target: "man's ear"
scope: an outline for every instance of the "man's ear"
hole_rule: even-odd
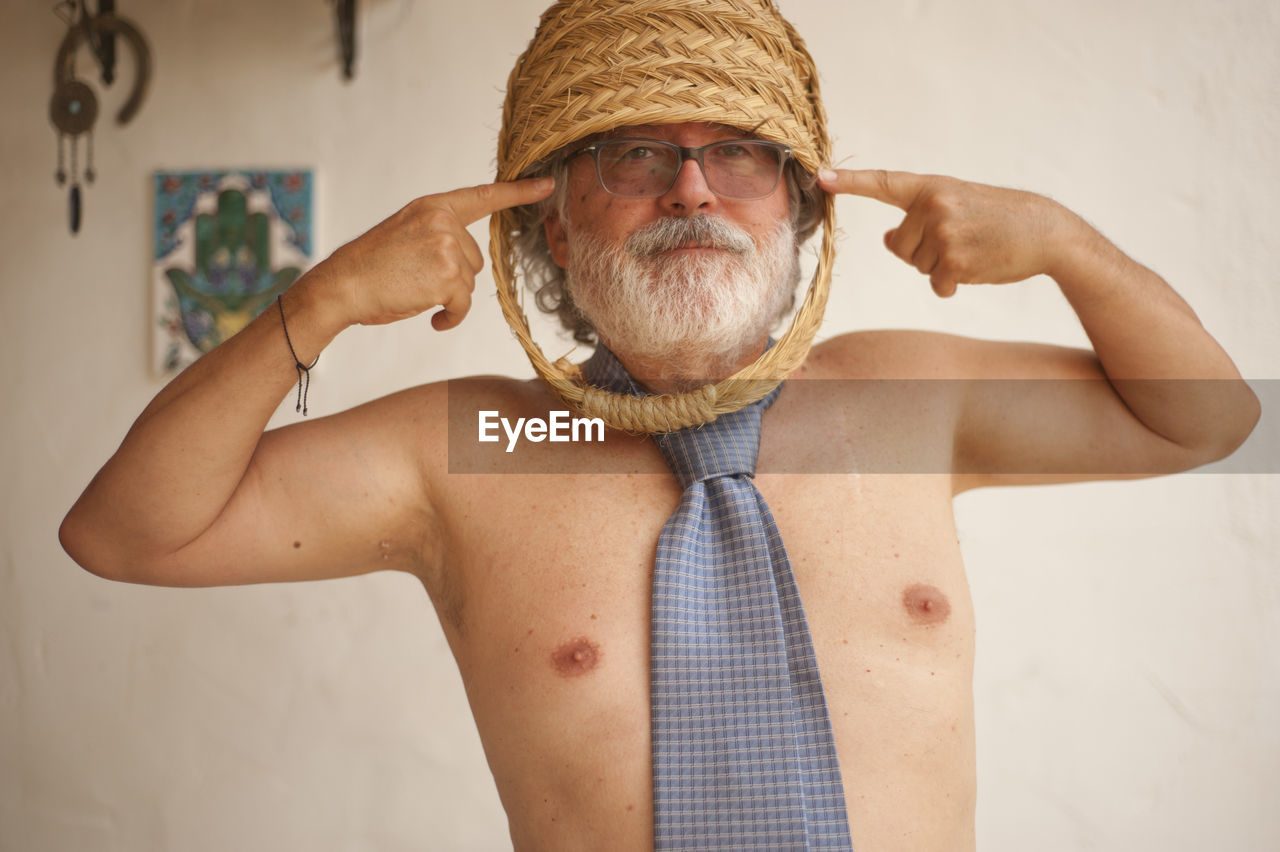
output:
[[[544,219],[544,231],[552,259],[560,268],[566,268],[568,259],[568,238],[565,228],[557,211],[551,210]]]

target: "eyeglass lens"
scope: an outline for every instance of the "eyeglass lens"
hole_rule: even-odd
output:
[[[632,197],[659,197],[673,186],[684,159],[680,147],[655,140],[633,140],[623,139],[597,143],[597,160],[600,178],[605,189],[617,195]],[[749,199],[763,197],[773,191],[779,181],[785,150],[767,142],[748,140],[725,140],[695,150],[694,158],[699,160],[708,186],[716,195],[731,199]]]

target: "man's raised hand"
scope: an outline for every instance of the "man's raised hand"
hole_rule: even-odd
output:
[[[484,261],[480,247],[467,231],[467,226],[500,210],[541,201],[549,196],[554,186],[549,177],[468,187],[444,193],[420,197],[358,238],[344,245],[303,277],[322,288],[335,305],[343,310],[345,324],[379,325],[411,317],[436,307],[442,307],[431,319],[433,327],[441,331],[457,326],[470,309],[475,276],[482,270]]]
[[[928,277],[937,296],[953,296],[959,283],[1011,283],[1043,273],[1051,275],[1063,241],[1083,222],[1054,201],[1031,193],[966,182],[949,177],[877,170],[825,170],[819,171],[819,183],[827,192],[868,197],[898,207],[907,214],[899,226],[885,234],[885,247]]]

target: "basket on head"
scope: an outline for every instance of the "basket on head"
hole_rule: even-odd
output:
[[[566,146],[587,136],[630,125],[702,122],[730,125],[791,147],[794,158],[811,173],[830,161],[830,147],[815,67],[800,37],[768,0],[560,0],[544,12],[536,34],[509,77],[498,149],[498,180],[514,180]],[[788,330],[756,362],[723,381],[682,394],[635,397],[614,394],[586,385],[570,363],[550,363],[531,336],[515,277],[514,236],[520,227],[516,213],[508,209],[492,216],[490,250],[501,309],[536,370],[564,402],[589,417],[600,417],[611,427],[634,433],[666,432],[704,423],[762,398],[805,359],[825,308],[834,251],[834,205],[825,197],[823,243],[813,281]]]

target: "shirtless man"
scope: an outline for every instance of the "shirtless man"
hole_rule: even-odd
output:
[[[604,443],[524,443],[518,452],[551,475],[488,475],[457,470],[501,470],[503,445],[448,440],[449,434],[476,436],[475,411],[544,418],[563,405],[539,383],[487,378],[413,388],[339,414],[263,432],[297,378],[274,308],[183,373],[156,397],[68,515],[60,532],[65,549],[87,570],[122,581],[184,586],[318,579],[395,568],[421,579],[453,649],[517,849],[647,849],[653,838],[648,696],[650,585],[657,534],[679,500],[679,489],[651,440],[612,433]],[[1127,257],[1072,213],[1044,197],[934,176],[836,169],[818,175],[824,191],[862,196],[903,209],[903,222],[885,238],[888,249],[926,274],[938,295],[949,296],[960,283],[1011,283],[1046,273],[1060,286],[1094,344],[1093,352],[907,332],[859,332],[816,345],[765,417],[757,484],[776,515],[806,608],[833,722],[855,848],[875,852],[974,849],[973,615],[951,513],[954,494],[976,487],[1182,470],[1223,457],[1242,442],[1258,417],[1257,403],[1228,358],[1181,299],[1155,274]],[[542,201],[554,191],[550,180],[534,179],[462,189],[419,198],[306,273],[282,300],[292,346],[306,363],[348,326],[388,323],[439,308],[431,323],[440,331],[463,322],[483,255],[464,227],[498,210]],[[606,194],[588,157],[569,158],[545,230],[550,254],[589,292],[593,252],[618,250],[633,233],[660,220],[712,217],[737,228],[761,254],[792,214],[786,182],[762,199],[735,202],[712,193],[698,162],[683,161],[668,191],[651,199]],[[664,391],[731,374],[759,355],[772,317],[767,301],[714,344],[690,338],[661,345],[663,328],[638,328],[606,298],[579,302],[611,350],[651,390]],[[696,147],[750,133],[720,124],[682,123],[616,128],[611,132]],[[738,280],[706,280],[686,310],[710,310]],[[1054,384],[1050,395],[1015,392],[992,379],[1090,379]],[[687,246],[661,253],[669,259],[725,251]],[[929,383],[858,383],[856,379],[948,379]]]

